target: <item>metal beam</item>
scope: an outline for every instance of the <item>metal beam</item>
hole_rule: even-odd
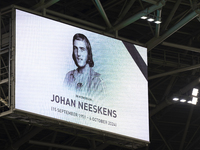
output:
[[[194,147],[196,144],[199,145],[199,141],[200,141],[200,136],[194,140],[193,140],[193,142],[190,144],[190,146],[186,148],[185,150],[191,150],[191,149],[194,149]],[[198,143],[198,144],[197,143]]]
[[[51,143],[54,143],[57,135],[57,131],[55,131],[53,137],[51,141]],[[52,150],[52,147],[49,147],[49,150]]]
[[[151,24],[148,20],[147,22],[149,27],[153,36],[155,35],[153,34],[155,34]],[[143,10],[145,9],[142,2],[140,1],[142,0],[139,0],[139,2]],[[145,32],[145,36],[146,38],[146,34]],[[148,11],[147,14],[149,14]]]
[[[136,0],[130,0],[128,4],[126,6],[121,14],[114,24],[114,25],[120,22],[127,13],[132,6]]]
[[[92,148],[95,149],[96,149],[96,143],[94,139],[92,141]]]
[[[156,106],[155,109],[151,110],[150,113],[150,117],[151,117],[166,107],[174,103],[171,101],[166,100]]]
[[[184,134],[183,134],[180,146],[179,150],[182,150],[184,145],[185,140],[188,130],[190,123],[191,118],[193,113],[194,105],[192,105],[190,111],[187,122],[186,123]]]
[[[100,1],[99,0],[95,0],[97,7],[100,13],[108,27],[111,28],[112,26],[110,23],[110,22],[102,6]]]
[[[149,107],[156,107],[156,105],[154,104],[150,104],[149,102]]]
[[[0,112],[0,117],[6,116],[12,114],[13,113],[13,109],[11,109],[6,111],[5,111],[1,113]]]
[[[90,150],[96,150],[96,144],[95,139],[90,140],[88,139],[87,139],[89,143],[91,148],[87,149]]]
[[[144,10],[138,13],[124,21],[116,25],[109,30],[110,31],[120,30],[121,29],[140,19],[143,15],[147,15],[147,13],[149,13],[153,12],[158,9],[162,8],[165,4],[166,0],[162,0],[156,5],[154,5],[148,8],[147,8]]]
[[[8,48],[4,48],[0,50],[0,55],[5,54],[3,53],[8,53],[9,52]]]
[[[74,21],[80,23],[85,24],[89,26],[103,30],[107,29],[106,28],[96,24],[83,20],[70,16],[60,13],[50,10],[47,9],[46,12],[47,13],[55,15],[60,17]]]
[[[158,104],[158,100],[156,99],[154,95],[150,89],[149,87],[149,90],[148,90],[151,95],[156,103],[157,104]]]
[[[170,10],[170,13],[168,17],[163,26],[162,31],[165,31],[167,28],[169,24],[177,9],[181,2],[181,0],[177,0],[177,1],[174,6],[172,10],[171,12]]]
[[[66,3],[65,6],[66,10],[67,10],[78,15],[78,17],[79,15],[82,20],[86,20],[90,22],[94,22],[96,20],[94,19],[93,19],[87,15],[86,16],[85,12],[82,12],[78,11],[76,7],[68,6]]]
[[[125,1],[123,0],[110,0],[105,2],[104,2],[103,6],[104,10],[106,10],[110,9],[123,2]],[[97,15],[99,14],[99,13],[96,8],[94,9],[92,9],[85,13],[85,15],[90,16],[90,18],[92,18]],[[91,1],[94,3],[95,7],[96,5],[96,4],[94,0]]]
[[[173,24],[176,24],[182,20],[184,17],[185,19],[185,15],[186,16],[192,11],[193,11],[191,8],[189,9],[182,14],[181,12],[182,15],[176,15],[181,17]],[[175,18],[171,20],[173,21],[177,19],[174,19],[177,17],[173,17]]]
[[[196,64],[198,65],[195,65],[183,68],[179,69],[178,69],[171,71],[156,75],[149,77],[148,80],[155,79],[156,78],[165,76],[175,74],[181,72],[187,71],[200,68],[200,64]]]
[[[161,103],[160,104],[156,106],[156,108],[150,111],[150,117],[151,117],[166,107],[176,102],[173,102],[173,101],[169,99],[169,100],[167,99]],[[174,94],[182,94],[186,92],[195,86],[200,83],[200,78],[198,78],[196,79],[181,89],[177,92]]]
[[[58,148],[64,149],[77,150],[87,150],[87,149],[76,147],[69,146],[57,144],[49,143],[45,142],[41,142],[33,140],[29,140],[29,143],[32,144],[44,146],[46,146]]]
[[[174,24],[178,23],[178,22],[184,18],[188,13],[192,11],[191,7],[190,9],[188,9],[178,14],[175,14],[177,15],[173,17],[171,21],[176,22]]]
[[[8,73],[8,107],[10,107],[11,103],[11,94],[10,96],[11,90],[11,63],[12,57],[11,59],[12,44],[12,38],[14,37],[13,34],[14,31],[12,31],[12,26],[15,26],[12,24],[16,24],[12,22],[11,17],[9,20],[9,27],[10,25],[9,30],[9,51],[8,56],[9,54],[8,70],[6,67],[6,69]],[[12,20],[14,17],[13,18],[14,13],[14,8],[12,8]]]
[[[34,10],[37,9],[39,7],[40,7],[44,4],[45,0],[40,0],[40,2],[39,2],[35,5],[30,8]]]
[[[15,143],[11,144],[7,150],[10,150],[17,149],[26,142],[28,141],[42,130],[42,128],[39,128],[37,127],[35,128],[28,133],[26,134],[17,141]]]
[[[50,136],[51,136],[57,131],[51,131],[53,132],[49,131],[46,135],[45,133],[45,136],[39,139],[41,140],[39,141],[43,141],[50,138]],[[23,150],[29,150],[36,145],[29,145],[29,147],[28,145],[26,149]]]
[[[8,82],[8,78],[4,79],[0,81],[0,85]]]
[[[13,121],[11,121],[18,135],[19,138],[21,135],[18,129]]]
[[[169,82],[166,80],[168,80],[172,77],[163,77],[161,78],[160,78],[156,80],[150,85],[149,86],[150,89],[152,90],[156,88],[166,82]]]
[[[10,142],[9,144],[11,144],[13,141],[6,127],[4,123],[2,123],[3,127],[6,132],[7,135]]]
[[[39,6],[33,10],[37,11],[42,10],[42,9],[47,8],[54,4],[58,2],[60,0],[49,0],[48,2],[39,4]]]
[[[8,102],[0,97],[0,102],[2,102],[5,106],[9,107],[8,104]]]
[[[163,35],[158,38],[154,38],[150,40],[146,43],[148,50],[149,51],[151,50],[166,39],[174,33],[185,25],[196,17],[200,14],[200,10],[199,9],[192,12],[187,16],[171,28],[164,33]]]
[[[150,120],[153,125],[162,139],[167,147],[169,149],[167,150],[171,150],[171,149],[168,144],[167,142],[157,127],[151,118],[150,119]]]
[[[169,94],[173,84],[174,84],[174,82],[176,78],[176,76],[172,76],[172,77],[165,91],[161,100],[162,101],[166,98],[168,94]]]
[[[156,28],[155,37],[159,37],[160,31],[160,24],[156,24]],[[160,22],[161,21],[160,18],[161,18],[161,14],[162,10],[160,9],[158,10],[157,11],[157,18]]]
[[[5,68],[7,73],[10,72],[8,70],[8,66],[7,68],[5,62],[1,56],[0,55],[0,60],[2,60],[2,62]],[[9,50],[10,52],[10,47]],[[10,43],[9,44],[10,46]]]
[[[190,139],[188,143],[187,141],[187,145],[185,146],[185,150],[187,150],[187,149],[191,142],[194,142],[194,138],[199,131],[200,127],[200,126],[199,126],[193,135]],[[197,136],[198,136],[198,135],[197,134]],[[199,140],[198,139],[198,141],[199,141]],[[192,145],[192,144],[191,143],[191,145]]]
[[[152,0],[141,0],[155,5],[158,3],[156,1]]]
[[[193,32],[189,34],[190,35],[185,38],[179,41],[179,45],[181,43],[187,43],[188,41],[191,42],[191,43],[191,45],[194,39],[195,38],[199,36],[200,32],[200,30],[197,30],[193,31]],[[186,45],[191,46],[189,45],[190,43],[188,44]],[[199,18],[198,16],[197,18]]]
[[[199,53],[200,52],[200,48],[197,48],[183,45],[172,43],[166,42],[162,42],[161,45],[167,46],[175,48],[177,48],[181,49],[195,52]]]
[[[104,143],[102,144],[95,149],[96,150],[103,150],[110,145],[106,143]]]
[[[184,147],[184,150],[191,150],[191,145],[193,144],[190,144],[191,140],[194,144],[195,143],[195,139],[194,139],[193,139],[195,135],[198,131],[200,127],[200,125],[191,139],[190,137],[190,141],[188,143],[187,141],[187,146]],[[180,129],[182,130],[179,130],[176,134],[169,138],[168,142],[169,140],[169,142],[174,141],[174,138],[178,136],[180,137],[180,135],[184,130],[185,129]],[[198,118],[191,122],[191,126],[193,124],[194,126],[194,123],[200,119],[200,117],[198,117]],[[177,124],[180,125],[185,125],[185,123],[179,123],[181,124]],[[200,136],[199,139],[196,139],[199,143],[200,140]]]
[[[2,34],[1,31],[2,33],[1,28],[2,16],[1,12],[2,14],[2,10],[0,10],[0,51],[2,47]],[[0,65],[0,67],[1,67],[1,66]]]

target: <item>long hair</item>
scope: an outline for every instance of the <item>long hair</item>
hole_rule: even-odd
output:
[[[85,35],[78,33],[74,35],[73,40],[73,46],[74,44],[75,39],[76,40],[85,41],[86,46],[88,54],[88,57],[86,63],[88,63],[90,67],[93,67],[94,65],[94,63],[92,55],[92,49],[89,41]],[[78,65],[75,58],[74,49],[73,52],[72,57],[76,65],[78,66]]]

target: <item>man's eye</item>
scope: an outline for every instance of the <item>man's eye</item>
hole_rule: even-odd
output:
[[[81,51],[85,51],[85,48],[81,47],[81,49],[80,47]]]

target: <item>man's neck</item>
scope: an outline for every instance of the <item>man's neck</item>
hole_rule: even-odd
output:
[[[78,68],[78,73],[84,74],[88,74],[90,71],[90,69],[89,64],[86,64],[86,66],[81,68]]]

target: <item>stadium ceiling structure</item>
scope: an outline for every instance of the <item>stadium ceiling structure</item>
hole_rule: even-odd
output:
[[[0,114],[8,109],[9,90],[9,48],[11,34],[9,33],[11,18],[7,13],[12,10],[10,5],[15,5],[36,13],[42,14],[43,16],[53,18],[58,21],[70,24],[116,38],[146,47],[148,50],[148,63],[149,107],[150,139],[150,145],[136,147],[137,143],[131,143],[122,139],[116,140],[110,137],[106,137],[97,133],[92,133],[61,124],[57,127],[53,122],[49,122],[28,116],[12,116],[6,115],[0,117],[0,149],[8,149],[29,150],[33,149],[44,150],[59,150],[63,149],[84,150],[126,150],[130,149],[147,150],[183,150],[200,149],[200,115],[200,103],[193,105],[186,102],[173,101],[173,96],[191,98],[193,88],[200,89],[200,0],[27,0],[0,0],[1,15],[0,32],[0,43],[1,47],[0,56],[0,85]],[[141,19],[142,16],[149,14],[158,17],[162,23],[158,24]]]

